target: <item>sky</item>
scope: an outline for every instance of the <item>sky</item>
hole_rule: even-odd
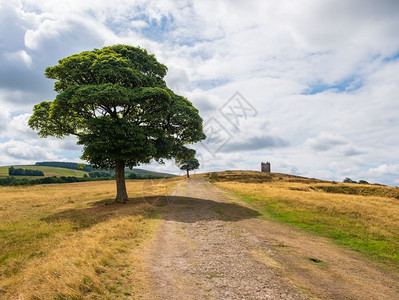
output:
[[[346,177],[353,179],[399,186],[399,1],[395,0],[264,0],[173,1],[167,0],[116,0],[112,1],[92,0],[0,0],[0,165],[29,164],[39,161],[80,161],[81,148],[73,137],[62,139],[40,138],[27,125],[33,106],[42,101],[52,101],[56,95],[53,89],[54,81],[44,77],[45,67],[57,65],[58,60],[73,54],[115,44],[127,44],[144,48],[169,68],[166,78],[167,85],[177,93],[186,97],[198,108],[204,121],[204,130],[208,137],[205,141],[194,145],[201,165],[199,172],[226,170],[260,170],[260,162],[270,161],[272,171],[328,180],[342,181]],[[179,174],[179,170],[173,161],[166,161],[164,165],[153,163],[142,168]]]

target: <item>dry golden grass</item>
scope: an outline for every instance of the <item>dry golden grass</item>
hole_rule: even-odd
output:
[[[127,181],[127,188],[131,201],[126,204],[111,203],[115,194],[115,183],[112,181],[33,186],[29,187],[0,187],[0,299],[105,299],[128,298],[146,288],[144,279],[146,274],[141,265],[140,250],[153,233],[158,223],[159,207],[152,206],[143,199],[143,191],[146,196],[167,194],[181,178],[147,181]]]
[[[210,179],[218,186],[237,193],[254,208],[266,215],[282,221],[287,222],[306,229],[318,234],[333,238],[336,241],[362,251],[367,254],[379,259],[399,264],[399,200],[391,197],[369,196],[324,192],[327,186],[336,187],[342,186],[336,191],[345,190],[347,184],[319,183],[313,179],[307,181],[301,177],[297,180],[291,176],[286,176],[282,174],[270,174],[271,179],[260,183],[251,183],[252,172],[244,172],[238,171],[236,175],[222,172]],[[368,189],[374,192],[375,186],[363,185],[356,185],[358,189],[364,192]],[[379,194],[393,195],[392,188],[386,187],[378,187],[378,189],[387,189],[386,193],[382,190],[378,190]],[[225,179],[232,176],[239,179],[235,181]]]

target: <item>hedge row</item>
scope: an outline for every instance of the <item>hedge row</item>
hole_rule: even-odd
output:
[[[52,176],[54,177],[46,177],[38,179],[29,180],[24,178],[22,179],[11,177],[0,178],[0,186],[17,186],[32,185],[45,184],[64,183],[83,182],[90,181],[111,180],[116,179],[111,177],[100,177],[96,178],[84,177],[66,177],[64,176],[58,177]],[[152,175],[140,175],[134,174],[137,176],[128,176],[132,174],[130,174],[126,177],[129,179],[153,179],[162,178],[164,177],[159,177]]]
[[[15,168],[11,166],[8,170],[8,174],[11,176],[44,176],[44,175],[43,171],[39,170],[24,169],[20,168]]]

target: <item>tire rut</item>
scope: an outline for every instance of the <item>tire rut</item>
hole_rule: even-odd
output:
[[[178,186],[175,192],[174,201],[166,207],[163,216],[164,221],[160,226],[157,236],[150,250],[148,264],[151,276],[151,282],[153,293],[152,298],[165,299],[308,299],[305,295],[281,274],[278,263],[265,259],[269,250],[245,230],[234,225],[237,220],[251,218],[258,214],[254,211],[225,201],[224,196],[217,189],[201,180],[191,180]],[[226,215],[224,211],[231,211],[235,213]]]

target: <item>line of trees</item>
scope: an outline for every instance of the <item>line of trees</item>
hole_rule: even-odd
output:
[[[92,178],[107,178],[105,177],[115,178],[115,172],[111,170],[112,171],[93,171],[89,172],[89,177]]]
[[[64,183],[83,182],[90,181],[94,181],[111,180],[116,178],[108,176],[102,177],[89,177],[85,174],[87,176],[81,177],[67,176],[55,177],[56,176],[50,177],[46,177],[38,179],[31,179],[10,177],[0,178],[0,186],[11,186],[32,185],[43,184]],[[151,174],[144,174],[142,175],[134,173],[127,174],[127,179],[137,179],[141,180],[148,179],[160,179],[164,177],[162,177]]]
[[[20,168],[15,168],[11,166],[8,170],[8,174],[11,176],[44,176],[44,175],[43,171],[39,170],[24,169]]]
[[[45,177],[43,178],[30,180],[25,178],[18,178],[12,177],[0,178],[0,186],[16,186],[33,185],[42,184],[63,183],[83,182],[86,181],[94,181],[98,179],[75,177],[69,177],[61,176],[63,177],[58,177],[52,176],[54,177]],[[100,179],[103,180],[105,179]]]
[[[96,169],[93,166],[80,163],[70,162],[60,162],[54,161],[52,162],[36,162],[35,165],[38,166],[43,166],[56,167],[69,169],[78,170],[89,172],[90,172]]]
[[[347,177],[343,180],[343,183],[354,183],[365,184],[369,184],[367,181],[363,180],[359,180],[359,182],[353,180]]]
[[[142,174],[130,173],[125,177],[128,179],[156,179],[165,178],[165,177],[153,175],[154,174]]]

